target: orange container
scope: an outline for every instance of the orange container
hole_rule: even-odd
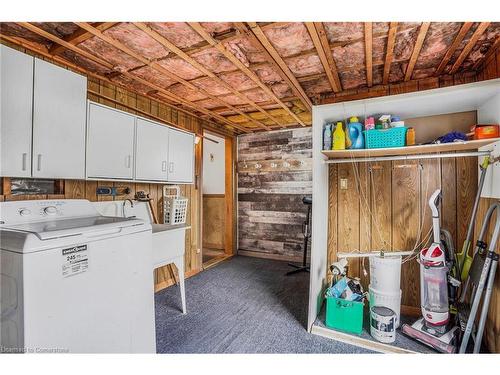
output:
[[[496,138],[500,137],[500,126],[496,124],[493,124],[489,125],[475,125],[472,130],[474,131],[474,135],[473,139],[478,140],[483,139]]]

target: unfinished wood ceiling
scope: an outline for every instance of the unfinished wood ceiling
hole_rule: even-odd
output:
[[[328,22],[316,23],[279,22],[275,23],[231,22],[180,23],[176,22],[152,23],[100,22],[53,23],[8,23],[1,23],[1,38],[36,51],[132,90],[182,108],[198,116],[232,128],[238,133],[295,126],[311,125],[311,106],[353,90],[476,70],[490,50],[498,46],[500,38],[500,23],[448,22],[409,23],[405,22],[343,23]]]

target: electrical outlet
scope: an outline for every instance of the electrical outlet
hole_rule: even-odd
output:
[[[345,190],[349,189],[348,188],[347,179],[345,178],[341,178],[340,181],[340,189]]]

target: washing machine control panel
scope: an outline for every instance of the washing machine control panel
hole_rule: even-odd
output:
[[[99,215],[92,203],[86,200],[42,200],[22,201],[0,202],[0,225],[8,225],[25,223],[39,221],[50,220],[74,217],[89,216],[97,216]]]

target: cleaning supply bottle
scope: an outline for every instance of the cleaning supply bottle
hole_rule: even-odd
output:
[[[324,125],[323,138],[323,150],[331,150],[332,148],[332,124],[328,124],[330,123]]]
[[[359,121],[357,117],[354,116],[350,118],[348,126],[348,135],[351,141],[351,144],[349,148],[354,149],[364,149],[364,137],[362,132],[363,130],[363,125]]]
[[[343,150],[347,147],[345,147],[346,141],[345,133],[343,129],[343,125],[342,122],[337,122],[335,130],[333,134],[333,150]]]
[[[415,145],[415,131],[413,127],[411,127],[407,129],[406,136],[406,146],[410,146]]]

